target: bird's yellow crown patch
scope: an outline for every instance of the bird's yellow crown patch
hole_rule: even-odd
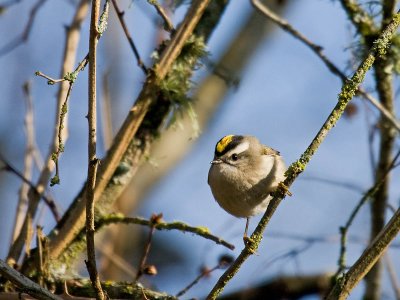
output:
[[[217,143],[216,148],[217,152],[220,153],[224,152],[225,148],[230,144],[234,136],[235,135],[228,135],[224,137]]]

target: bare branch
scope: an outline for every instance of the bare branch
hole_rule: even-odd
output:
[[[201,270],[200,274],[189,284],[186,287],[176,294],[177,299],[178,298],[182,296],[201,280],[202,278],[210,276],[210,274],[216,270],[224,269],[226,268],[232,263],[233,259],[231,256],[224,255],[220,257],[218,264],[210,269],[206,267],[202,267]]]
[[[285,20],[270,10],[266,5],[262,3],[258,0],[251,0],[252,4],[265,16],[291,35],[299,40],[314,52],[323,62],[332,73],[340,78],[344,84],[348,80],[347,76],[323,53],[323,48],[320,46],[312,42],[300,32],[297,30]],[[360,86],[357,91],[362,97],[368,101],[381,112],[382,115],[400,132],[400,123],[390,111],[382,105],[379,101],[369,94]]]
[[[162,213],[158,214],[153,214],[150,219],[150,230],[148,234],[148,238],[146,243],[145,246],[144,252],[140,261],[140,262],[135,278],[135,282],[139,280],[139,279],[144,273],[145,268],[148,256],[149,255],[152,241],[152,239],[155,229],[155,225],[160,222],[162,222]]]
[[[326,299],[328,300],[339,299],[346,299],[353,288],[359,283],[375,264],[384,253],[389,245],[398,234],[400,230],[400,209],[398,209],[384,228],[376,237],[373,241],[352,266],[347,273],[344,274],[343,277],[338,280]]]
[[[157,0],[147,0],[148,3],[154,6],[158,14],[160,15],[164,22],[164,29],[169,32],[173,32],[175,30],[172,22],[165,11],[163,7],[159,4]]]
[[[339,267],[336,276],[339,276],[346,268],[346,263],[345,258],[346,254],[346,250],[347,234],[349,229],[358,213],[361,208],[369,199],[373,198],[384,183],[391,170],[396,166],[396,162],[400,155],[400,150],[392,161],[389,167],[385,172],[383,177],[372,186],[364,195],[360,200],[351,213],[347,221],[346,222],[345,226],[341,227],[340,230],[341,237],[340,240],[340,253],[338,263]]]
[[[102,289],[96,265],[95,246],[94,237],[95,233],[94,218],[95,220],[94,209],[94,193],[96,182],[97,168],[100,160],[96,157],[97,137],[97,116],[96,107],[97,103],[96,94],[97,80],[96,76],[97,68],[97,46],[100,34],[98,23],[100,18],[100,0],[93,0],[92,4],[90,28],[89,47],[89,61],[88,84],[88,131],[88,168],[86,188],[86,231],[87,253],[88,260],[85,261],[96,296],[96,300],[102,300],[106,298]],[[106,0],[104,12],[108,12],[108,2]]]
[[[112,3],[117,14],[117,15],[122,27],[128,41],[137,61],[138,66],[143,70],[144,74],[148,74],[148,71],[142,60],[138,51],[135,45],[132,37],[127,27],[123,17],[124,16],[124,12],[122,12],[119,8],[116,0],[112,0]]]

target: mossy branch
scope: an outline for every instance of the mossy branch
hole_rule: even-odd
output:
[[[307,165],[329,132],[336,124],[342,115],[347,105],[354,96],[358,88],[364,79],[367,72],[372,66],[377,56],[384,54],[389,45],[391,39],[400,24],[400,13],[398,12],[393,18],[392,22],[383,30],[378,39],[374,42],[373,46],[350,80],[344,84],[338,98],[338,102],[317,134],[308,147],[297,161],[291,164],[286,173],[287,178],[285,179],[284,184],[286,187],[290,187],[300,173],[304,171]],[[247,259],[250,256],[256,252],[262,239],[264,231],[277,207],[285,196],[286,190],[281,187],[275,194],[269,205],[267,210],[250,238],[252,242],[247,244],[233,264],[225,271],[207,297],[207,299],[215,299],[223,290],[227,284],[239,270],[241,266]]]
[[[150,220],[138,217],[126,217],[121,214],[112,214],[103,217],[96,222],[96,228],[97,230],[102,227],[111,224],[121,223],[124,224],[135,224],[142,225],[150,227],[154,226],[155,229],[160,230],[177,230],[183,232],[189,232],[207,239],[224,246],[231,250],[234,250],[235,246],[218,237],[210,233],[209,229],[205,227],[197,226],[191,226],[183,222],[178,221],[170,222],[168,223],[162,220],[155,224]]]

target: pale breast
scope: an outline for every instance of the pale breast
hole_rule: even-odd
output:
[[[265,180],[270,180],[264,178],[260,180],[250,179],[244,175],[231,170],[227,170],[225,166],[214,165],[210,168],[208,181],[213,195],[220,206],[229,213],[237,217],[248,217],[259,213],[265,210],[270,200],[269,191],[265,185]],[[225,174],[229,171],[229,175]]]

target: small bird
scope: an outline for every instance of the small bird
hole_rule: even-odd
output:
[[[244,241],[248,240],[247,234],[250,217],[265,212],[272,197],[270,194],[275,191],[285,178],[284,174],[286,169],[285,164],[279,152],[260,143],[255,136],[227,135],[218,141],[215,147],[214,159],[212,160],[208,175],[208,183],[215,199],[222,208],[232,215],[241,218],[246,218],[246,225],[244,235]]]

